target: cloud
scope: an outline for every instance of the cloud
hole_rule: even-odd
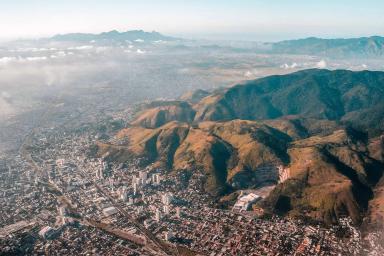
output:
[[[7,92],[6,91],[2,91],[0,95],[0,97],[8,102],[11,102],[12,100],[12,99],[11,95]]]
[[[244,75],[244,76],[248,78],[251,77],[252,77],[253,73],[249,71],[246,71]]]
[[[138,42],[140,42],[141,43],[145,41],[142,39],[137,39],[133,41]]]
[[[111,48],[109,47],[103,46],[99,46],[101,47],[98,47],[95,49],[96,53],[99,53],[107,51],[107,50]]]
[[[147,52],[146,51],[139,49],[138,48],[136,52],[139,54],[143,54]]]
[[[83,45],[81,46],[69,47],[68,50],[89,50],[93,48],[95,46],[91,45]]]
[[[67,54],[63,51],[59,51],[54,54],[50,55],[50,58],[54,58],[65,57]]]
[[[327,62],[324,60],[320,60],[320,61],[316,63],[316,67],[322,69],[326,68],[327,66]]]
[[[284,63],[284,64],[280,66],[280,68],[287,69],[293,69],[298,67],[299,65],[295,62],[290,65],[286,63]]]
[[[49,58],[45,56],[39,56],[23,57],[17,56],[19,57],[4,57],[0,58],[0,65],[6,65],[13,62],[18,62],[20,63],[32,61],[39,61],[46,60]]]
[[[59,57],[65,57],[66,55],[67,54],[63,51],[59,51],[55,54]]]
[[[181,74],[187,74],[191,72],[190,68],[180,68],[182,69],[178,69],[177,72]]]
[[[4,57],[0,58],[0,64],[1,64],[5,65],[9,63],[10,62],[15,61],[18,59],[15,57]]]
[[[47,60],[47,57],[45,56],[41,56],[37,57],[27,57],[23,59],[20,60],[34,61],[38,61]]]
[[[26,48],[20,48],[13,50],[8,50],[11,52],[41,52],[55,50],[57,49],[53,48],[38,48],[32,47],[28,47]]]

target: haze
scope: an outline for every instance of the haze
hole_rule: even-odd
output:
[[[272,1],[262,0],[257,1],[245,0],[236,1],[222,0],[209,0],[181,1],[171,0],[157,1],[151,0],[133,1],[113,0],[109,1],[93,0],[76,1],[72,0],[64,1],[52,0],[48,1],[38,0],[6,0],[1,2],[0,23],[1,39],[49,36],[60,33],[79,32],[100,32],[115,29],[122,31],[134,29],[154,30],[171,35],[190,38],[272,41],[313,36],[329,38],[369,36],[379,34],[384,30],[384,19],[382,19],[383,1],[376,0],[358,1],[338,0],[311,1],[295,0],[291,1],[279,0]]]

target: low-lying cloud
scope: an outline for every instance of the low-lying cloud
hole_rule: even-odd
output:
[[[324,60],[320,60],[320,61],[316,63],[316,67],[322,69],[326,68],[327,66],[327,62]]]

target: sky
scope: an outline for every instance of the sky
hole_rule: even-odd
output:
[[[377,35],[384,35],[384,0],[187,0],[37,0],[0,0],[0,39],[7,39],[41,37],[73,32],[82,32],[97,33],[116,29],[122,31],[137,29],[160,32],[164,34],[189,38],[224,40],[274,41],[314,36],[326,38],[355,37]]]

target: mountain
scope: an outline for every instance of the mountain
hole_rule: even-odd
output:
[[[142,30],[134,30],[123,32],[121,32],[114,30],[113,31],[105,32],[99,34],[83,33],[77,33],[61,34],[53,36],[50,40],[59,41],[67,41],[84,42],[88,42],[94,40],[110,40],[123,41],[127,40],[132,41],[138,40],[151,41],[157,41],[161,40],[166,41],[171,41],[176,40],[176,38],[165,36],[159,33],[154,31],[150,32],[146,32]]]
[[[161,126],[169,122],[174,121],[188,122],[192,122],[195,114],[195,112],[190,104],[186,102],[180,101],[163,101],[161,102],[153,102],[145,107],[144,110],[139,113],[137,119],[131,123],[134,125],[139,125],[146,128],[156,128]]]
[[[187,92],[180,97],[180,100],[186,101],[191,103],[194,104],[198,102],[205,97],[210,95],[211,94],[207,91],[201,89],[197,89],[199,90],[191,91]]]
[[[350,216],[357,223],[362,221],[362,213],[367,211],[369,201],[374,195],[373,190],[380,179],[384,170],[384,166],[382,162],[377,161],[367,154],[367,145],[362,137],[356,131],[345,129],[340,129],[327,136],[314,136],[293,142],[288,149],[290,160],[289,168],[290,172],[290,178],[276,186],[269,196],[262,203],[263,207],[275,212],[294,216],[303,214],[317,220],[321,220],[327,223],[333,223],[343,216]]]
[[[368,57],[381,58],[384,54],[384,37],[376,36],[372,36],[370,37],[366,37],[343,39],[323,39],[314,37],[306,38],[307,39],[289,40],[283,41],[271,44],[271,51],[275,53],[296,54],[301,54],[321,56],[342,57]]]
[[[213,196],[219,198],[241,189],[254,189],[275,184],[274,190],[258,204],[266,211],[297,217],[305,217],[334,224],[341,216],[349,215],[357,224],[368,214],[373,221],[384,217],[384,211],[378,202],[384,201],[384,167],[383,116],[384,110],[381,100],[384,95],[384,72],[354,72],[342,70],[306,70],[282,76],[272,76],[243,83],[208,95],[204,92],[196,93],[198,99],[192,101],[194,94],[190,93],[183,97],[190,102],[176,101],[155,102],[145,105],[128,127],[118,132],[114,139],[118,144],[98,142],[98,154],[107,161],[124,162],[130,159],[140,157],[144,165],[150,164],[175,172],[182,170],[201,171],[206,177],[204,189]]]
[[[329,70],[310,69],[286,75],[277,75],[250,81],[232,87],[223,92],[206,97],[195,106],[196,112],[195,121],[219,121],[236,119],[255,120],[273,119],[288,116],[334,120],[348,122],[358,125],[360,128],[374,132],[382,130],[383,122],[383,109],[382,100],[384,96],[384,73],[368,71],[355,72],[344,70],[329,71]],[[368,115],[375,118],[366,124],[357,120],[359,115]]]

